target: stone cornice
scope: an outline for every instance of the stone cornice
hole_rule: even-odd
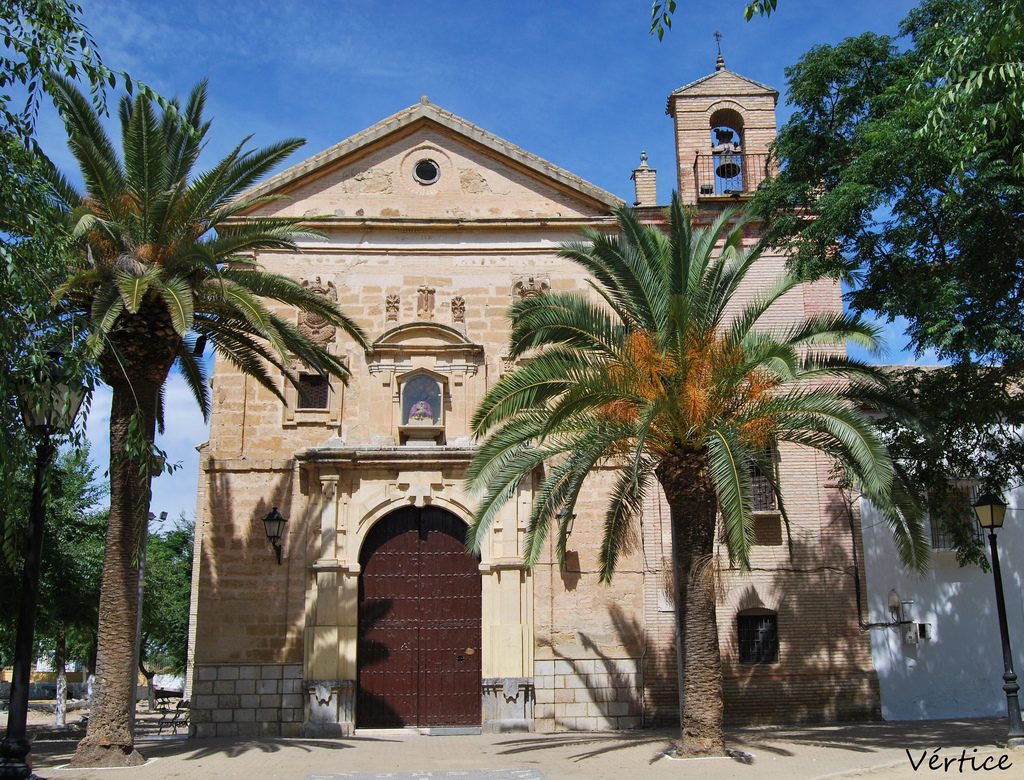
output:
[[[396,446],[392,447],[314,447],[298,452],[295,459],[304,464],[326,464],[371,466],[404,467],[413,463],[418,470],[431,465],[467,465],[479,448],[475,446],[451,446],[423,447]]]
[[[544,227],[554,227],[577,231],[586,227],[607,227],[615,230],[617,222],[613,216],[572,217],[474,218],[363,217],[311,216],[302,218],[301,227],[324,231],[359,230],[386,228],[398,231],[491,230],[533,230]],[[246,223],[249,218],[241,216],[223,220],[220,224],[228,226]]]

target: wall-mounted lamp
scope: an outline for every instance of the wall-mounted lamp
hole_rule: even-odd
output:
[[[565,521],[565,537],[571,535],[576,517],[576,513],[569,514],[565,509],[556,512],[556,518],[560,525]],[[567,523],[566,521],[566,517],[568,517]]]
[[[891,589],[888,595],[888,607],[893,623],[897,623],[902,621],[902,603],[898,593],[895,589]]]
[[[278,564],[282,564],[282,546],[280,542],[287,519],[280,514],[276,505],[263,519],[264,524],[267,537],[271,544],[276,554]]]
[[[915,603],[913,600],[903,600],[895,589],[889,591],[887,602],[891,617],[891,626],[902,626],[909,625],[914,623],[913,614],[913,607]]]

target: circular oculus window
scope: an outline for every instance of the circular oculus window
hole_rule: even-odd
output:
[[[421,184],[428,185],[436,183],[440,177],[440,169],[436,162],[430,159],[422,159],[416,163],[413,169],[413,175],[415,180]]]

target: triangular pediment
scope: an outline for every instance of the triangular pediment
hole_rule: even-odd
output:
[[[486,220],[572,218],[604,216],[623,202],[616,196],[432,104],[421,102],[286,170],[247,192],[244,197],[275,196],[279,198],[249,211],[248,216],[284,216],[329,219],[439,219]],[[423,176],[419,164],[426,162],[435,165],[436,176]]]
[[[753,80],[727,69],[723,68],[674,90],[669,98],[682,96],[725,95],[757,95],[768,94],[778,98],[778,91],[769,86]]]

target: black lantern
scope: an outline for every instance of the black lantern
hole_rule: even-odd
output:
[[[18,403],[26,429],[31,433],[45,437],[68,432],[72,427],[85,396],[86,389],[80,382],[72,382],[68,373],[60,364],[60,352],[49,352],[51,362],[17,383]]]
[[[979,497],[973,505],[980,525],[989,531],[989,537],[998,616],[1004,664],[1003,689],[1007,699],[1008,730],[1007,745],[1011,747],[1024,747],[1024,728],[1019,701],[1019,686],[1014,668],[1008,628],[1003,587],[998,554],[996,530],[1002,527],[1007,505],[997,494],[989,492]]]
[[[60,353],[50,352],[49,361],[17,384],[18,399],[27,432],[37,437],[34,480],[29,516],[14,653],[14,659],[6,735],[0,746],[0,778],[29,778],[32,774],[28,759],[32,748],[26,734],[31,662],[34,656],[34,626],[38,600],[41,556],[45,515],[45,477],[57,450],[51,437],[70,431],[84,398],[85,388],[75,381],[60,364]]]
[[[1007,505],[997,494],[989,492],[978,497],[973,507],[981,526],[987,530],[1002,528]]]
[[[276,506],[262,519],[264,524],[267,537],[276,553],[277,561],[279,565],[282,563],[282,547],[280,543],[287,520],[279,512]]]

